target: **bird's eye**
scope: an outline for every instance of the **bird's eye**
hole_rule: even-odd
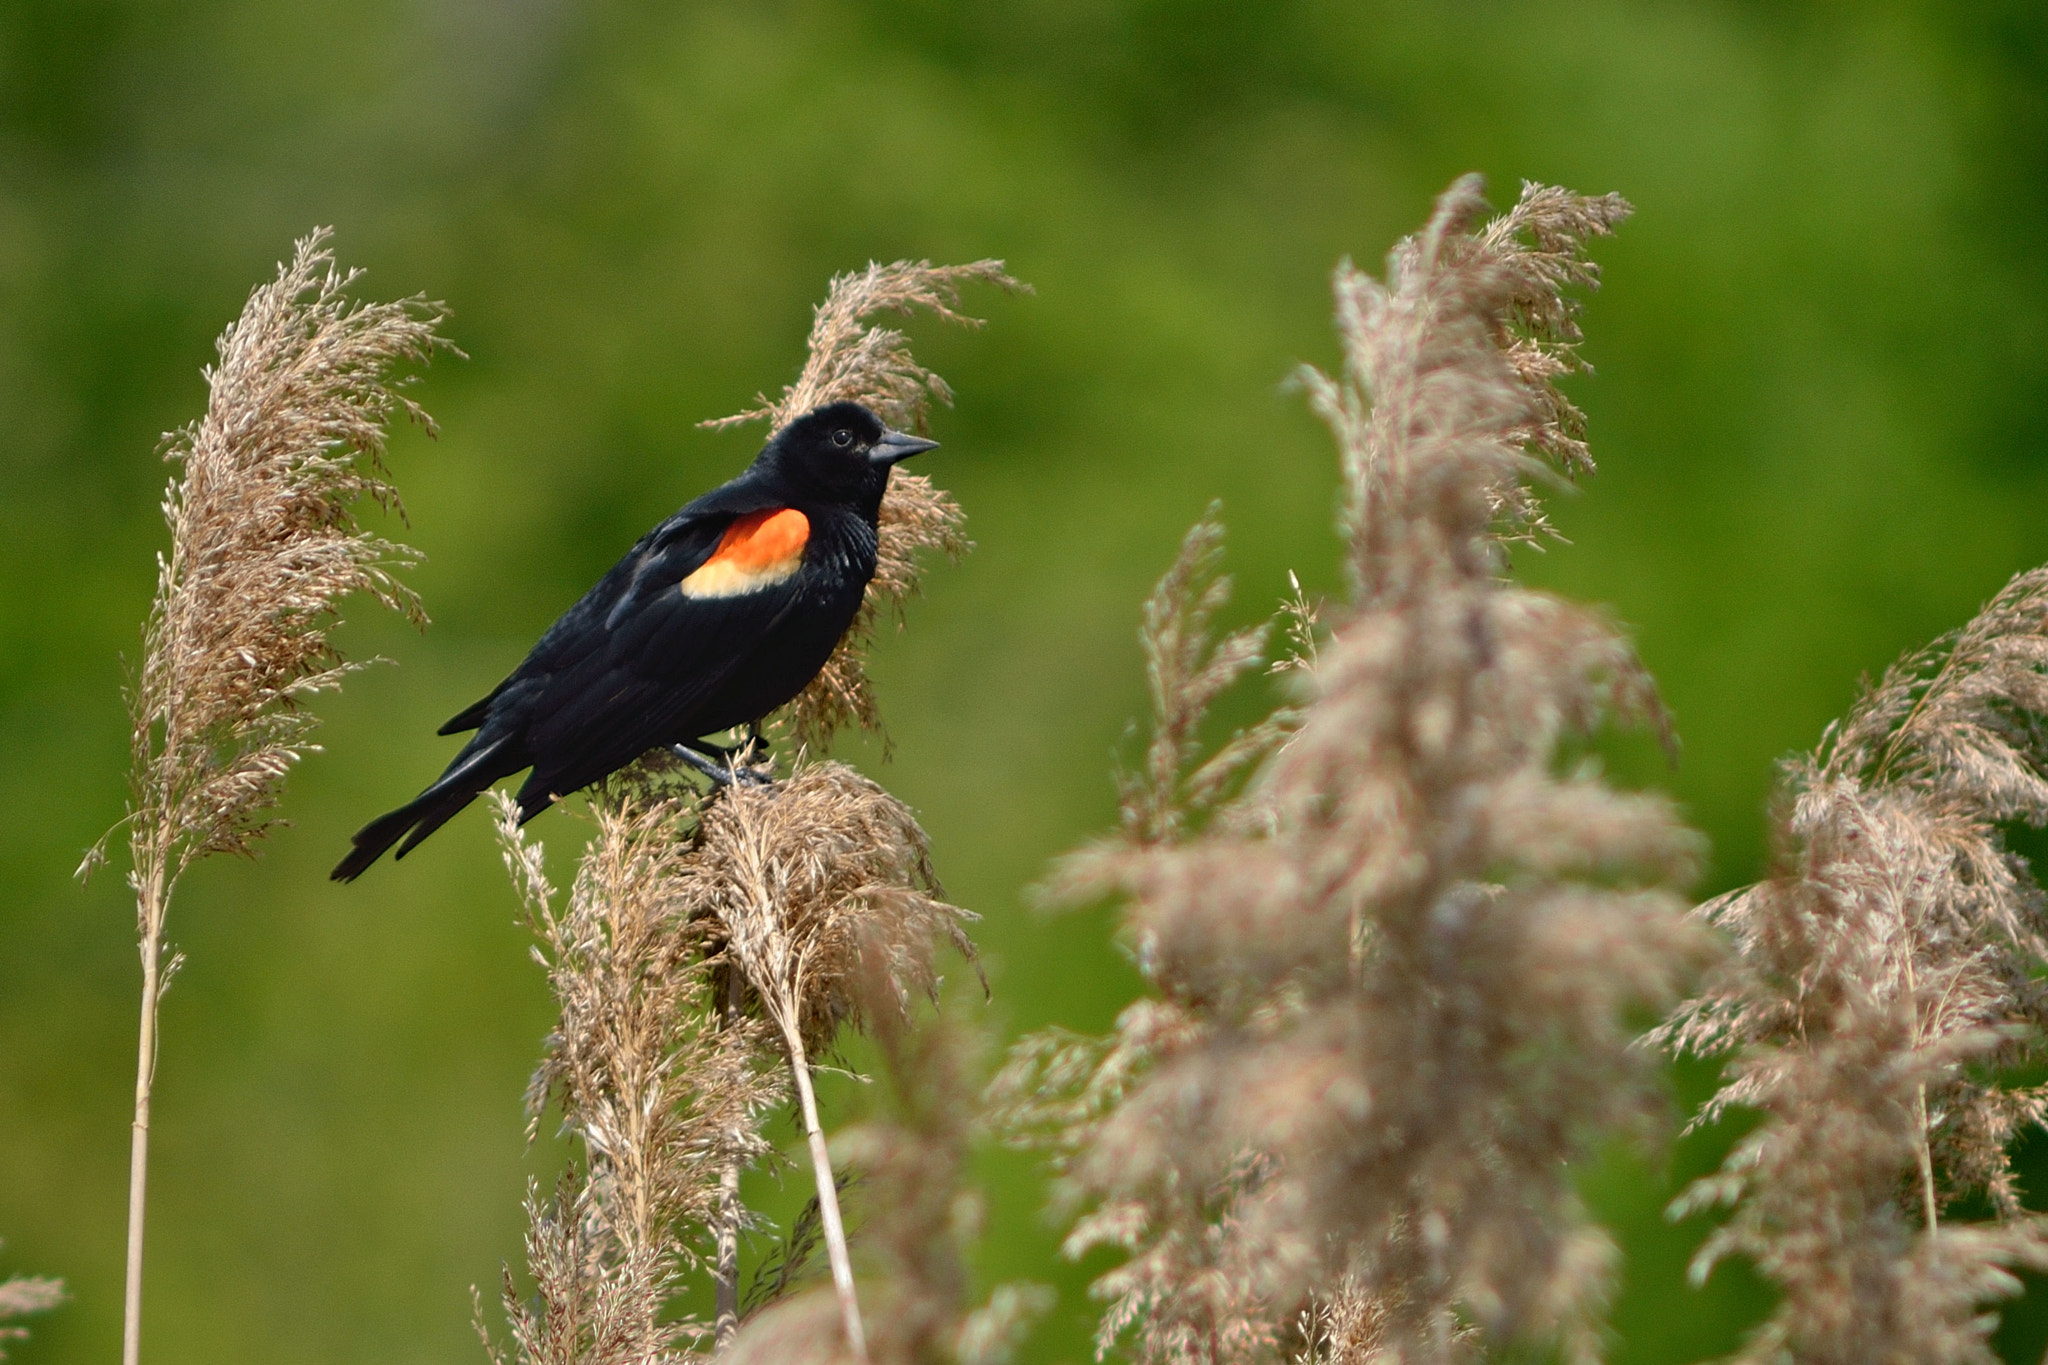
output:
[[[850,447],[854,442],[854,437],[852,431],[845,429],[838,429],[833,432],[830,439],[834,447],[844,449]]]

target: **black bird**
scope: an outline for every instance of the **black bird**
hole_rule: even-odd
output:
[[[665,745],[717,779],[725,777],[727,753],[701,737],[755,722],[796,695],[819,672],[856,613],[876,565],[878,512],[892,465],[937,443],[891,429],[859,403],[835,402],[804,415],[775,434],[743,474],[685,506],[642,538],[601,580],[548,629],[524,661],[494,691],[441,726],[440,735],[476,731],[439,779],[408,804],[364,826],[331,877],[350,882],[402,837],[402,857],[500,778],[532,768],[517,797],[522,821],[631,762],[647,750]]]

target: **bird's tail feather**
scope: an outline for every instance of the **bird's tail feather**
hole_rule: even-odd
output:
[[[509,740],[502,738],[459,757],[444,774],[409,803],[368,823],[353,836],[351,852],[329,873],[332,881],[351,882],[400,840],[406,840],[394,856],[399,859],[472,802],[491,782],[526,765],[519,763],[507,767],[502,758]]]
[[[394,859],[401,859],[421,842],[471,803],[479,795],[479,791],[457,791],[449,793],[437,804],[420,814],[410,833],[394,854]]]

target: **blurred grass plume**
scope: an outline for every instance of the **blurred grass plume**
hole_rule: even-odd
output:
[[[1127,1258],[1099,1279],[1101,1354],[1129,1335],[1133,1357],[1150,1365],[1256,1360],[1445,1361],[1470,1357],[1486,1342],[1554,1341],[1571,1360],[1596,1359],[1614,1251],[1580,1205],[1566,1165],[1602,1134],[1645,1129],[1657,1111],[1655,1073],[1624,1020],[1631,1007],[1668,1004],[1711,948],[1676,892],[1693,873],[1700,844],[1662,797],[1614,791],[1591,769],[1558,770],[1562,746],[1616,715],[1660,722],[1656,691],[1625,640],[1596,613],[1508,581],[1502,543],[1544,533],[1536,473],[1590,469],[1577,411],[1553,384],[1575,366],[1576,306],[1564,290],[1596,280],[1583,247],[1627,215],[1624,201],[1528,185],[1513,209],[1489,222],[1476,177],[1444,192],[1426,229],[1393,249],[1385,285],[1342,263],[1334,281],[1344,371],[1301,375],[1340,448],[1350,601],[1283,608],[1294,700],[1202,764],[1197,736],[1207,702],[1258,662],[1258,631],[1211,639],[1209,620],[1224,600],[1213,520],[1196,526],[1147,608],[1142,636],[1154,695],[1153,743],[1142,772],[1127,780],[1122,834],[1065,860],[1045,892],[1057,904],[1121,897],[1125,937],[1152,989],[1102,1040],[1050,1034],[1023,1043],[994,1092],[1020,1134],[1051,1146],[1077,1219],[1067,1253],[1117,1246]],[[1238,785],[1214,764],[1252,766]]]
[[[64,1281],[48,1277],[15,1275],[0,1281],[0,1343],[23,1339],[28,1335],[27,1329],[13,1323],[13,1319],[47,1311],[57,1306],[65,1297]],[[5,1347],[0,1345],[0,1360],[6,1360]]]
[[[1681,1052],[1728,1057],[1726,1078],[1694,1122],[1711,1123],[1738,1106],[1764,1116],[1713,1174],[1694,1183],[1671,1208],[1674,1217],[1726,1203],[1734,1212],[1704,1243],[1692,1267],[1697,1282],[1729,1253],[1746,1254],[1782,1292],[1775,1310],[1744,1346],[1742,1360],[1994,1362],[1986,1304],[2018,1294],[2017,1270],[2048,1271],[2048,1221],[2023,1208],[2010,1152],[2016,1139],[2048,1118],[2048,1085],[2011,1082],[2013,1068],[2039,1064],[2048,1012],[2048,906],[2026,860],[2007,846],[2000,825],[2048,826],[2048,568],[2019,573],[1968,625],[1901,659],[1825,735],[1818,751],[1786,763],[1775,808],[1779,868],[1771,878],[1707,902],[1698,915],[1733,941],[1734,959],[1660,1029],[1658,1038]],[[1991,1221],[1943,1221],[1948,1206],[1972,1192],[1988,1199]]]

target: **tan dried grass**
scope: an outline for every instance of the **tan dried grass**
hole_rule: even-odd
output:
[[[1708,902],[1699,915],[1733,940],[1734,961],[1660,1031],[1662,1042],[1701,1055],[1732,1053],[1727,1079],[1697,1120],[1711,1123],[1736,1106],[1762,1111],[1763,1122],[1733,1149],[1720,1171],[1689,1188],[1674,1214],[1728,1203],[1734,1215],[1709,1238],[1693,1265],[1699,1279],[1727,1254],[1746,1254],[1783,1292],[1774,1313],[1745,1346],[1742,1359],[1826,1362],[1991,1362],[1989,1303],[2018,1293],[2017,1268],[2048,1269],[2048,1222],[2022,1209],[2009,1151],[2014,1138],[2048,1118],[2048,1086],[2007,1084],[2004,1072],[2039,1058],[2048,1012],[2048,908],[2026,862],[2004,844],[2001,823],[2048,824],[2048,568],[2019,574],[1969,625],[1896,663],[1825,736],[1818,751],[1787,764],[1777,804],[1778,870],[1771,879]],[[1987,1195],[1996,1216],[1991,1223],[1945,1223],[1944,1207],[1970,1191]]]
[[[1120,1246],[1128,1259],[1098,1282],[1103,1352],[1126,1333],[1140,1362],[1462,1359],[1484,1341],[1552,1340],[1574,1360],[1595,1359],[1613,1248],[1580,1208],[1566,1164],[1600,1134],[1643,1129],[1656,1111],[1654,1072],[1623,1020],[1628,1008],[1669,1001],[1708,948],[1673,889],[1691,875],[1699,843],[1661,798],[1615,791],[1590,770],[1556,773],[1561,745],[1616,714],[1660,721],[1652,686],[1624,640],[1597,614],[1506,580],[1502,542],[1544,533],[1534,471],[1589,469],[1577,412],[1553,385],[1575,363],[1576,313],[1563,288],[1594,281],[1582,247],[1626,214],[1623,202],[1529,185],[1510,212],[1487,223],[1476,179],[1447,190],[1425,232],[1396,246],[1384,285],[1343,264],[1335,288],[1345,371],[1302,376],[1343,457],[1350,602],[1289,610],[1298,702],[1244,742],[1258,765],[1248,784],[1206,813],[1193,735],[1209,695],[1252,665],[1250,636],[1208,643],[1206,619],[1216,606],[1212,532],[1198,526],[1145,616],[1156,706],[1154,747],[1122,837],[1073,857],[1050,884],[1055,901],[1123,897],[1125,934],[1156,994],[1128,1010],[1109,1039],[1040,1038],[1023,1047],[996,1092],[1016,1121],[1051,1143],[1070,1196],[1085,1205],[1067,1250]]]
[[[780,1074],[765,1063],[761,1028],[720,1011],[716,925],[698,913],[687,855],[697,813],[686,789],[668,789],[631,777],[614,781],[609,800],[593,803],[594,836],[563,906],[546,877],[541,847],[521,834],[516,799],[494,792],[506,865],[521,895],[562,1014],[528,1092],[530,1126],[551,1101],[584,1150],[583,1170],[550,1200],[529,1191],[528,1265],[536,1283],[530,1304],[507,1284],[504,1299],[519,1357],[529,1365],[604,1365],[683,1360],[718,1327],[666,1312],[680,1278],[723,1252],[706,1233],[732,1212],[723,1183],[726,1171],[765,1152],[757,1117],[785,1098]]]
[[[844,1026],[899,1019],[915,996],[936,991],[936,951],[949,942],[971,960],[973,949],[961,926],[973,917],[940,899],[923,832],[907,808],[873,783],[841,764],[806,765],[772,791],[732,787],[708,810],[693,864],[701,905],[726,929],[728,950],[778,1032],[791,1068],[815,1176],[819,1208],[848,1350],[856,1361],[869,1358],[834,1176],[811,1080],[811,1058]]]
[[[139,1360],[144,1198],[159,1000],[180,959],[163,960],[165,923],[174,886],[193,861],[213,853],[248,854],[268,827],[285,775],[310,749],[317,720],[303,704],[362,665],[345,660],[330,641],[340,599],[359,592],[417,622],[425,620],[413,595],[394,577],[413,552],[361,529],[355,511],[365,499],[393,513],[403,512],[382,465],[386,424],[401,411],[432,430],[427,414],[399,393],[393,371],[448,344],[435,334],[442,312],[418,297],[394,303],[352,303],[347,292],[358,274],[337,272],[322,228],[301,240],[274,282],[258,287],[218,344],[219,364],[207,371],[210,404],[203,419],[164,438],[164,458],[179,466],[162,503],[171,538],[144,633],[144,651],[130,691],[132,770],[127,829],[144,971],[131,1174],[124,1365]],[[104,856],[96,847],[79,870],[84,874]]]

